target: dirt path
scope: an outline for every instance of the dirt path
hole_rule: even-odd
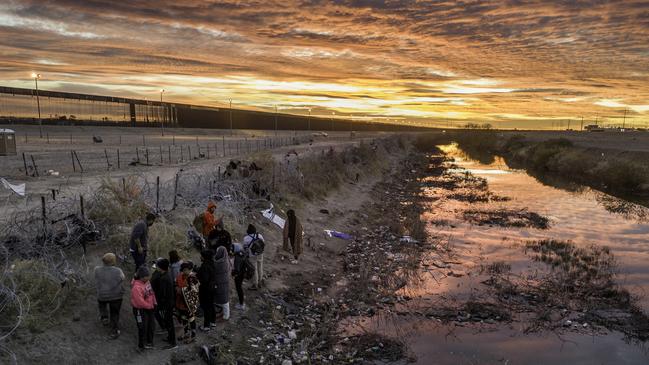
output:
[[[358,182],[347,181],[337,190],[329,194],[326,199],[303,203],[295,208],[302,221],[307,237],[305,241],[305,252],[297,265],[291,264],[280,251],[282,242],[280,229],[257,213],[253,214],[253,222],[266,239],[265,270],[267,277],[265,287],[262,291],[246,291],[246,299],[249,309],[243,313],[232,309],[232,319],[228,322],[219,324],[216,329],[206,334],[200,333],[197,342],[191,345],[182,345],[176,350],[162,350],[148,351],[142,354],[136,352],[136,328],[130,308],[128,293],[124,299],[121,315],[122,336],[114,341],[105,340],[106,332],[98,321],[94,293],[90,292],[71,309],[64,311],[58,324],[42,333],[29,333],[24,331],[12,341],[21,363],[40,363],[129,364],[202,363],[197,354],[201,345],[215,345],[232,350],[229,354],[246,363],[258,362],[257,346],[252,339],[266,333],[264,322],[273,319],[268,317],[269,301],[280,293],[324,290],[320,300],[327,301],[336,291],[328,292],[326,285],[341,275],[339,255],[346,249],[348,241],[326,237],[323,230],[330,229],[347,232],[358,229],[358,217],[365,214],[362,210],[373,198],[373,188],[397,167],[403,156],[390,156],[389,168],[372,175],[362,176]],[[104,251],[103,247],[93,247],[88,255],[90,268],[97,264]],[[230,299],[233,308],[236,297],[232,283]],[[156,335],[156,346],[162,347],[162,335]],[[233,232],[235,242],[240,240],[240,232]],[[275,152],[276,157],[281,156],[288,148]],[[198,254],[194,253],[193,259],[196,263]]]

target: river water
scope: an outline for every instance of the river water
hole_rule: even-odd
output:
[[[425,215],[426,221],[442,222],[429,227],[431,235],[443,238],[456,254],[447,264],[449,275],[432,270],[423,273],[419,281],[404,288],[400,294],[413,298],[405,304],[400,304],[393,311],[381,312],[371,318],[357,318],[353,327],[402,338],[417,359],[416,364],[649,364],[649,353],[645,344],[629,343],[621,333],[590,330],[588,323],[572,324],[579,327],[576,331],[542,332],[525,333],[528,324],[518,318],[510,323],[445,323],[419,314],[441,302],[463,301],[479,298],[484,277],[479,269],[483,265],[502,260],[510,265],[512,272],[531,273],[547,270],[542,263],[533,261],[521,249],[526,241],[542,239],[571,240],[577,247],[587,245],[608,246],[617,260],[619,273],[616,277],[617,282],[639,298],[639,304],[645,311],[649,311],[649,228],[647,209],[589,189],[567,190],[543,184],[523,171],[510,169],[499,157],[494,163],[487,165],[468,159],[454,146],[443,146],[443,150],[453,157],[458,168],[457,173],[468,170],[475,175],[487,179],[491,192],[512,199],[508,201],[470,204],[470,208],[478,207],[526,209],[550,218],[550,228],[546,230],[473,225],[464,221],[459,213],[469,207],[469,203],[446,199],[433,202]],[[439,193],[432,188],[426,193],[434,197]]]

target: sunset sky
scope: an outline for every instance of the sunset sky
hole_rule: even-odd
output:
[[[160,87],[165,89],[165,100],[221,107],[231,98],[235,106],[272,110],[276,104],[281,112],[320,115],[365,119],[438,124],[488,123],[507,128],[549,127],[584,117],[588,123],[597,118],[620,124],[627,108],[627,123],[649,124],[649,1],[533,1],[511,0],[485,1],[378,1],[365,0],[317,1],[208,1],[204,0],[82,1],[1,1],[0,6],[0,86],[33,87],[30,72],[42,73],[41,89],[154,99],[158,99]]]

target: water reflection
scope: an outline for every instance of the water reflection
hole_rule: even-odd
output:
[[[442,150],[454,156],[454,164],[487,181],[492,194],[512,199],[508,201],[464,201],[447,198],[449,188],[462,188],[462,184],[452,177],[444,184],[423,181],[427,194],[432,197],[429,210],[423,216],[430,223],[429,234],[445,238],[437,249],[424,259],[423,275],[398,293],[412,299],[406,303],[397,305],[393,311],[380,313],[373,318],[356,318],[357,325],[365,329],[402,337],[418,358],[418,364],[515,364],[519,363],[550,364],[647,364],[649,360],[644,344],[631,344],[618,332],[604,333],[589,326],[569,331],[529,333],[524,312],[511,322],[479,320],[447,324],[429,309],[469,302],[486,302],[490,299],[484,294],[484,279],[489,276],[488,267],[500,261],[512,273],[530,278],[542,277],[552,269],[547,265],[549,254],[534,261],[524,250],[528,242],[558,239],[573,242],[575,249],[585,249],[589,247],[609,247],[618,264],[617,284],[640,298],[639,305],[645,312],[649,311],[649,300],[645,294],[649,289],[649,227],[647,209],[639,205],[571,184],[564,184],[565,188],[557,188],[560,184],[546,185],[523,171],[509,168],[503,159],[495,158],[491,164],[484,164],[467,159],[465,154],[451,146],[443,146]],[[523,228],[473,225],[462,219],[462,213],[468,209],[526,209],[550,218],[549,230]],[[451,256],[439,254],[451,251]]]

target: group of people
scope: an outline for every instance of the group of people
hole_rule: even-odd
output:
[[[202,215],[202,234],[206,240],[206,245],[200,253],[200,266],[188,260],[183,261],[176,250],[169,251],[169,258],[157,258],[151,270],[147,265],[149,227],[157,220],[155,214],[147,214],[143,220],[136,223],[132,230],[129,245],[129,250],[135,263],[135,274],[131,282],[131,294],[130,301],[138,330],[138,349],[152,349],[156,321],[166,335],[167,348],[176,348],[178,341],[189,343],[195,340],[197,330],[196,317],[202,312],[203,324],[199,329],[207,332],[216,326],[217,320],[227,321],[230,317],[230,275],[234,278],[238,301],[234,308],[245,311],[243,281],[252,280],[251,290],[258,290],[264,282],[264,239],[253,224],[249,224],[241,244],[233,243],[230,233],[224,228],[223,217],[215,218],[216,203],[210,201],[206,210]],[[103,324],[111,329],[109,338],[115,339],[120,336],[119,319],[124,292],[125,274],[117,265],[117,256],[112,253],[107,253],[102,257],[103,265],[95,268],[95,276],[100,317]],[[295,264],[302,252],[302,227],[293,210],[289,210],[283,233],[284,241],[283,248],[293,253]],[[183,335],[177,338],[174,318],[183,326]]]

